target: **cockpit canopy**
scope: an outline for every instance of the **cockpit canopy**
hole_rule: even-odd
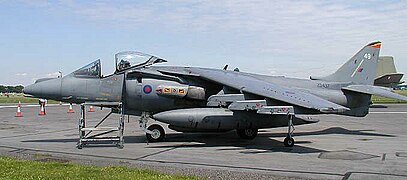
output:
[[[116,54],[115,55],[116,68],[116,72],[124,71],[124,70],[135,67],[143,67],[151,65],[157,63],[167,62],[166,60],[150,55],[139,52],[133,51],[123,51],[125,52],[120,52]]]
[[[77,77],[93,77],[97,78],[101,77],[101,66],[100,59],[97,60],[73,72],[73,75]]]
[[[166,60],[150,55],[139,52],[131,51],[126,51],[124,52],[120,52],[116,54],[115,55],[116,69],[116,73],[119,72],[132,68],[137,67],[144,67],[152,65],[156,63],[168,62]],[[71,74],[76,77],[89,78],[98,78],[102,77],[101,72],[101,64],[100,59],[97,60],[87,65],[80,68],[72,73]]]

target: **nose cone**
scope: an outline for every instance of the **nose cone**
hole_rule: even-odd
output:
[[[29,85],[25,87],[24,86],[23,93],[26,94],[31,95],[36,97],[40,97],[42,93],[42,89],[41,86],[39,86],[36,82],[35,84]]]
[[[27,94],[40,98],[50,99],[59,100],[61,95],[61,79],[52,79],[48,80],[42,81],[37,81],[37,82],[31,85],[25,87],[23,90],[24,93]]]

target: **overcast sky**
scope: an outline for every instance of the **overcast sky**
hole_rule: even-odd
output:
[[[35,79],[46,77],[56,77],[59,70],[66,74],[96,59],[102,59],[103,74],[111,74],[114,69],[114,54],[121,51],[134,50],[154,55],[168,60],[167,65],[201,66],[206,67],[221,68],[228,63],[230,68],[239,67],[242,71],[273,75],[283,75],[292,77],[307,78],[311,75],[325,75],[334,71],[365,45],[376,40],[382,41],[381,55],[394,55],[398,72],[407,73],[407,1],[394,1],[390,0],[376,1],[365,0],[361,1],[284,1],[210,0],[124,1],[74,1],[70,0],[52,1],[33,0],[23,1],[8,1],[0,0],[0,52],[1,56],[0,73],[0,84],[11,85],[21,84],[26,85],[33,83]]]

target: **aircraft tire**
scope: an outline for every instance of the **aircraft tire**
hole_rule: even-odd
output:
[[[255,138],[256,137],[258,133],[258,129],[237,129],[236,131],[239,137],[243,139],[251,140]]]
[[[149,126],[147,129],[153,132],[153,134],[150,134],[146,133],[146,136],[149,142],[158,142],[163,141],[163,140],[165,136],[165,132],[162,126],[161,126],[157,124],[152,124],[154,125]]]
[[[293,147],[295,142],[293,138],[287,137],[284,139],[284,145],[287,147]]]

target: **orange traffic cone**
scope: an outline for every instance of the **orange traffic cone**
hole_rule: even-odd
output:
[[[17,110],[15,118],[16,117],[22,117],[21,109],[21,105],[20,100],[17,106]]]
[[[67,113],[74,113],[73,108],[71,103],[70,105]]]
[[[90,105],[88,113],[89,112],[95,112],[93,106],[91,106]]]
[[[40,108],[40,109],[39,115],[43,116],[41,115],[46,115],[45,110],[45,106],[44,108],[45,104],[46,103],[41,103]]]

